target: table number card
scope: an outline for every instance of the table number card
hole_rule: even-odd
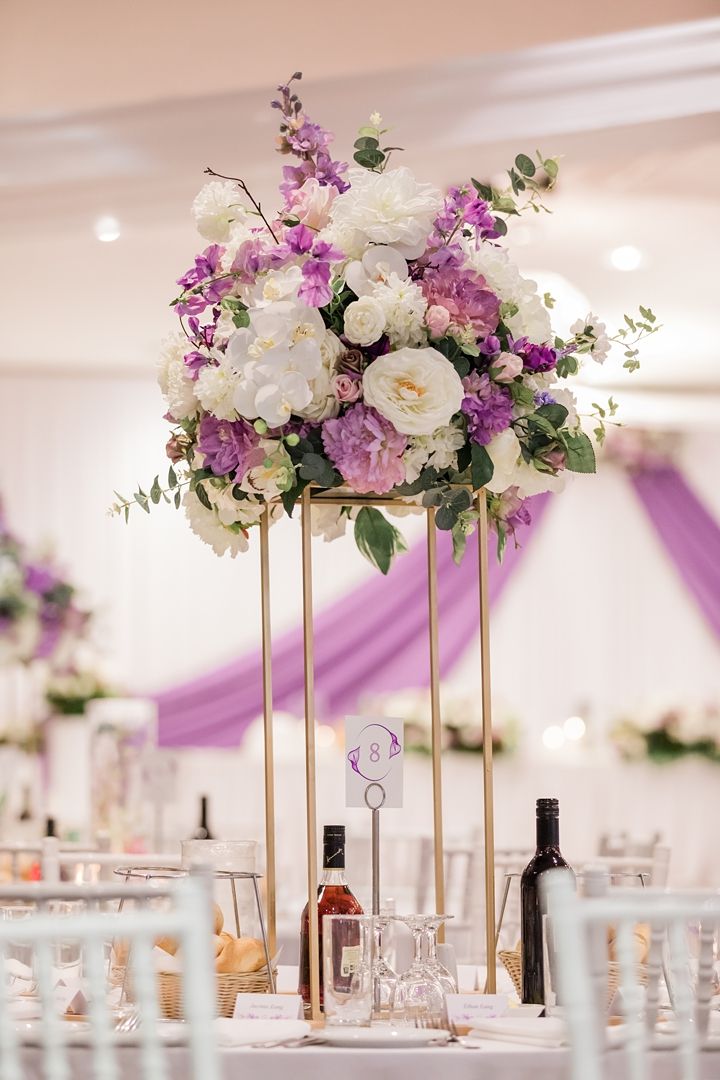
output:
[[[233,1019],[282,1020],[295,1020],[303,1018],[303,1008],[300,996],[295,994],[238,993],[233,1014]]]
[[[503,995],[479,994],[450,994],[445,996],[449,1022],[460,1027],[473,1027],[476,1022],[499,1018],[507,1014],[509,1006],[507,996]]]
[[[381,795],[378,787],[372,789],[372,785],[381,785],[385,792],[382,808],[401,808],[403,800],[404,722],[397,718],[352,716],[345,719],[345,747],[346,807],[368,807],[365,796],[367,789],[371,786],[370,797]],[[372,805],[377,805],[381,800],[375,797]]]

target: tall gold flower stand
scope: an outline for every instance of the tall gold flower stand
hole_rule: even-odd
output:
[[[314,665],[313,593],[311,538],[311,517],[314,504],[341,506],[407,507],[407,503],[397,497],[363,496],[340,489],[328,491],[307,487],[301,497],[303,610],[307,876],[309,915],[311,1014],[314,1021],[320,1018],[319,988],[320,970],[317,893],[318,887]],[[480,674],[483,740],[484,866],[486,926],[487,979],[486,991],[494,994],[496,987],[495,892],[492,730],[489,641],[488,530],[485,491],[473,492],[478,515],[477,540],[479,579]],[[264,514],[260,525],[261,607],[263,667],[265,820],[268,936],[271,956],[276,950],[276,868],[270,591],[271,585],[268,514]],[[443,833],[441,712],[439,661],[437,572],[437,533],[434,508],[426,508],[430,677],[435,911],[445,912]]]

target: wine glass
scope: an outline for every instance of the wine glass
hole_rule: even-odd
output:
[[[427,968],[422,956],[422,943],[427,922],[429,917],[425,915],[396,916],[400,921],[404,922],[412,934],[414,947],[414,958],[409,969],[397,979],[394,1014],[408,1023],[414,1023],[420,1020],[436,1020],[442,1018],[444,1010],[444,994],[442,986],[432,971]]]
[[[398,976],[383,955],[383,934],[394,916],[383,914],[374,917],[373,927],[374,933],[374,946],[372,972],[373,1004],[373,1019],[390,1019],[394,1011],[398,980]]]
[[[453,916],[435,914],[426,917],[425,932],[427,943],[427,957],[425,963],[425,968],[430,970],[440,984],[444,994],[457,994],[458,988],[455,979],[446,966],[439,960],[437,952],[437,934],[440,927],[445,921]]]

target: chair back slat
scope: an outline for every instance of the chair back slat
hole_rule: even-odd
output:
[[[104,943],[100,940],[87,941],[84,952],[84,969],[88,982],[88,996],[89,1012],[93,1033],[94,1072],[96,1080],[118,1080],[119,1072],[112,1046],[112,1033],[107,1009],[103,1007],[103,999],[107,990],[107,971],[103,955]]]
[[[9,1007],[9,992],[8,983],[5,977],[6,963],[6,955],[5,942],[0,939],[0,1080],[22,1080],[22,1072],[18,1054],[18,1037]]]
[[[145,933],[135,935],[129,960],[133,989],[133,995],[136,999],[138,1012],[142,1019],[139,1031],[141,1038],[141,1048],[144,1071],[145,1075],[156,1080],[166,1080],[165,1058],[158,1041],[157,1028],[158,1015],[157,998],[157,981],[152,962],[153,939]]]

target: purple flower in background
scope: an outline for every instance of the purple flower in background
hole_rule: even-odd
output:
[[[204,455],[205,465],[217,476],[223,476],[235,470],[240,478],[251,468],[262,462],[264,455],[259,446],[259,437],[254,428],[243,420],[236,421],[220,420],[209,414],[203,417],[198,430],[198,451]]]
[[[298,291],[298,298],[307,305],[313,307],[321,307],[330,302],[333,294],[329,284],[330,274],[330,267],[327,262],[309,259],[302,266],[303,282]]]
[[[494,384],[486,373],[481,374],[475,371],[462,380],[466,395],[461,405],[461,410],[467,419],[469,438],[480,445],[487,445],[494,436],[510,427],[512,419],[513,400],[507,387]]]
[[[519,343],[515,343],[516,347],[514,351],[518,352],[523,358],[523,365],[525,369],[534,372],[545,372],[551,370],[556,366],[557,358],[557,354],[554,349],[544,345],[530,344],[526,346],[521,350],[517,347]]]
[[[379,414],[376,410],[361,403],[356,403],[343,416],[325,421],[322,430],[323,445],[330,460],[349,484],[359,493],[374,492],[380,495],[405,480],[405,471],[402,456],[407,446],[407,437],[396,430],[393,425]]]
[[[58,577],[49,567],[36,564],[29,564],[26,569],[25,574],[25,584],[28,590],[38,595],[49,593],[58,583]]]

